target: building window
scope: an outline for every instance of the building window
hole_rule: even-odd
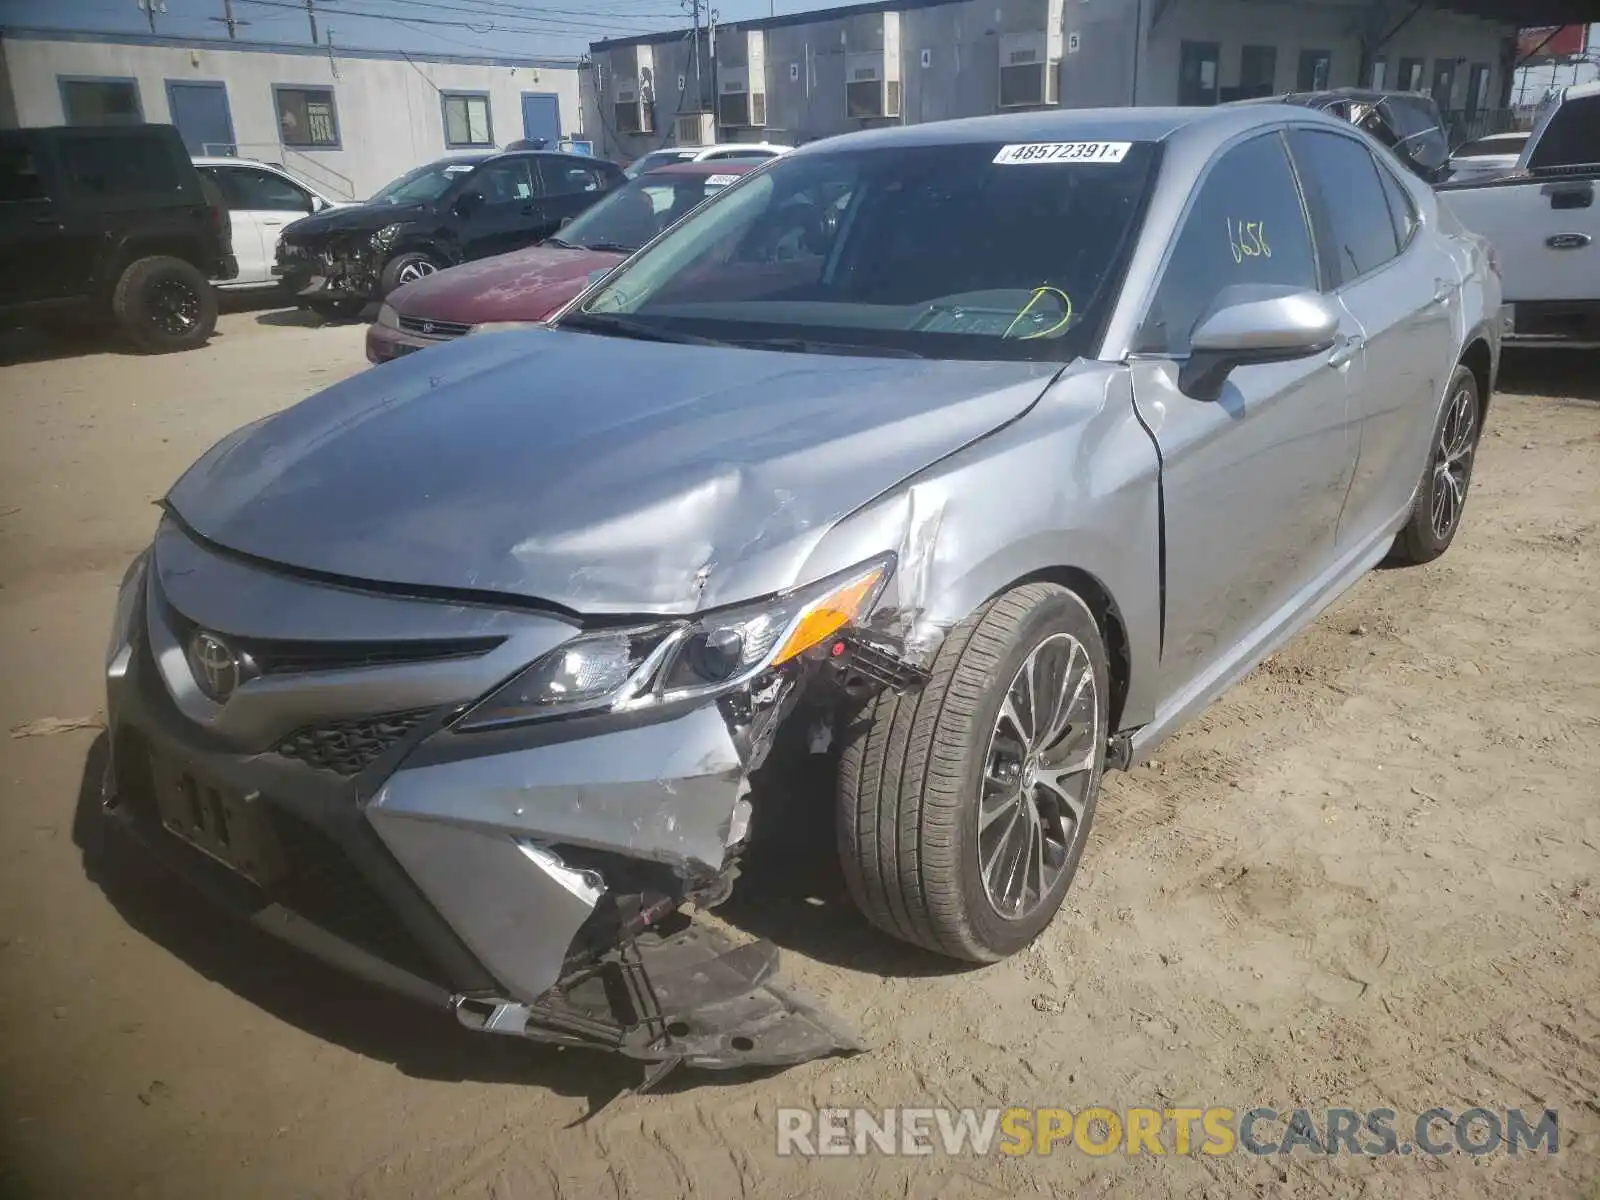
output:
[[[1419,93],[1423,90],[1425,65],[1424,60],[1415,58],[1402,58],[1400,62],[1397,89],[1404,92]]]
[[[1331,52],[1322,50],[1303,50],[1300,55],[1296,89],[1302,92],[1320,91],[1328,88],[1331,75]]]
[[[81,126],[141,123],[143,119],[137,82],[133,79],[109,78],[64,77],[59,80],[65,120],[68,125]]]
[[[1376,91],[1385,90],[1387,75],[1387,59],[1381,55],[1372,60],[1371,67],[1371,73],[1368,83],[1369,88]]]
[[[281,143],[286,147],[313,148],[340,148],[340,137],[333,91],[327,87],[305,87],[274,85]]]
[[[1220,46],[1216,43],[1206,43],[1183,41],[1180,47],[1180,63],[1178,105],[1183,106],[1207,106],[1217,104],[1219,97],[1219,74]]]
[[[452,148],[483,147],[494,146],[488,93],[442,93],[445,145]]]

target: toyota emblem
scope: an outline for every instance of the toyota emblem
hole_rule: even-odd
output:
[[[217,703],[225,703],[249,675],[249,658],[240,655],[220,637],[202,630],[194,632],[189,642],[187,655],[193,676],[204,694]]]

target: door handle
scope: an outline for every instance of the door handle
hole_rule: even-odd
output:
[[[1587,248],[1592,242],[1592,237],[1584,233],[1565,233],[1551,236],[1546,241],[1547,247],[1554,250],[1573,250]]]
[[[1342,368],[1350,363],[1361,351],[1365,344],[1365,338],[1359,335],[1354,335],[1344,338],[1329,354],[1328,361],[1329,365],[1335,368]]]
[[[265,226],[282,226],[286,221],[282,218],[262,218],[261,223]]]

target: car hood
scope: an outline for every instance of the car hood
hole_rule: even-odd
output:
[[[1026,411],[1039,397],[1060,364],[959,362],[822,355],[647,342],[552,330],[523,330],[466,337],[363,373],[227,437],[198,461],[169,492],[167,506],[198,535],[234,552],[329,576],[419,588],[513,594],[592,614],[689,612],[789,588],[828,527],[907,477]]]
[[[623,254],[536,247],[469,263],[441,271],[401,288],[390,297],[390,302],[402,315],[466,324],[476,324],[487,321],[533,321],[542,319],[581,291],[594,271],[607,270],[623,260]]]
[[[357,203],[334,208],[296,220],[286,227],[283,235],[290,241],[300,242],[334,233],[349,232],[374,232],[388,225],[417,219],[428,210],[426,205],[361,204]]]

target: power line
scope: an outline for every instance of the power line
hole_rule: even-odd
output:
[[[405,18],[410,24],[465,29],[481,35],[497,32],[545,35],[556,33],[614,32],[619,28],[615,22],[587,20],[584,15],[575,14],[569,17],[563,16],[546,21],[538,17],[525,17],[521,20],[540,24],[514,25],[498,21],[473,22],[468,20],[415,16]],[[334,6],[324,3],[319,12],[367,20],[394,21],[399,20],[392,13],[375,13]],[[242,3],[271,8],[302,10],[302,6],[287,0],[241,0]]]

